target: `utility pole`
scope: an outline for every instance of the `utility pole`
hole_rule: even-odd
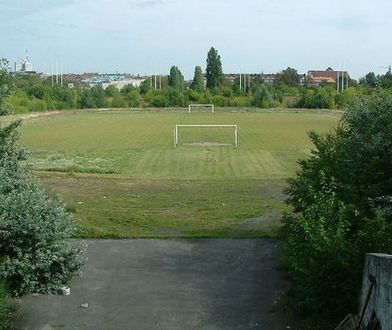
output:
[[[59,82],[59,70],[58,65],[58,61],[56,58],[56,82],[57,86]]]
[[[156,75],[157,70],[157,66],[155,63],[154,68],[154,73],[155,71],[154,78],[154,88],[156,91],[157,87],[157,73]]]
[[[244,66],[244,93],[246,93],[246,66]]]
[[[346,79],[347,77],[346,82],[346,89],[348,89],[349,85],[349,76],[347,71],[346,74]]]
[[[341,89],[343,92],[344,88],[344,78],[345,72],[343,69],[342,74],[341,85]]]
[[[241,77],[241,73],[242,69],[240,65],[239,81],[239,90],[242,91],[242,86]]]
[[[51,66],[51,84],[53,88],[54,82],[54,63],[53,63],[54,61],[52,57]]]
[[[60,63],[60,85],[62,88],[63,84],[63,75],[62,60]]]
[[[339,71],[337,71],[337,92],[339,92]]]

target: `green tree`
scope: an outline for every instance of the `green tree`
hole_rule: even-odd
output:
[[[315,89],[304,89],[300,98],[297,103],[297,106],[301,108],[329,109],[331,109],[334,107],[335,89],[330,88],[326,87],[319,87]]]
[[[118,89],[113,85],[108,85],[110,86],[106,87],[105,92],[106,96],[110,97],[114,97],[116,95],[120,93]]]
[[[136,107],[140,107],[142,100],[139,90],[140,89],[135,88],[131,90],[126,94],[126,99],[128,103],[128,106],[131,107],[135,108]]]
[[[18,136],[16,129],[21,122],[16,122],[0,130],[0,261],[0,277],[5,279],[7,286],[13,295],[18,296],[36,292],[43,293],[57,291],[62,285],[67,285],[82,266],[81,250],[70,243],[74,228],[72,217],[58,200],[48,198],[41,187],[33,182],[28,171],[21,163],[25,154],[17,144]]]
[[[286,192],[294,213],[287,215],[283,221],[282,235],[284,240],[285,259],[294,284],[292,294],[294,306],[307,315],[314,313],[325,316],[336,322],[349,312],[355,312],[360,285],[365,252],[374,251],[392,253],[392,95],[378,92],[369,97],[361,97],[351,104],[334,131],[322,135],[311,132],[310,137],[315,147],[310,157],[299,162],[300,167],[295,178],[290,181]]]
[[[381,87],[386,88],[392,88],[392,74],[391,67],[389,67],[389,70],[383,75],[380,78]]]
[[[223,75],[221,59],[220,55],[219,55],[217,50],[213,47],[212,46],[208,53],[207,57],[206,74],[207,83],[206,84],[207,88],[212,89],[219,87],[221,84],[223,79]]]
[[[9,69],[9,63],[6,59],[2,58],[1,60],[0,58],[0,115],[3,114],[7,114],[5,107],[8,97],[10,96],[14,89],[14,82]]]
[[[272,97],[269,92],[265,85],[260,85],[254,92],[251,99],[251,105],[257,107],[264,108],[268,108],[271,106],[272,102]]]
[[[83,89],[81,93],[80,100],[80,107],[83,108],[97,108],[97,105],[91,91],[88,89]]]
[[[111,101],[111,107],[114,108],[125,108],[129,105],[128,104],[124,99],[120,93],[116,93],[118,94],[115,94]]]
[[[140,90],[141,94],[145,94],[150,90],[152,89],[152,77],[150,77],[148,78],[142,82],[140,86]]]
[[[364,87],[369,88],[375,88],[379,86],[380,82],[379,80],[380,80],[379,76],[377,75],[373,72],[369,72],[363,77],[359,79],[359,84]]]
[[[300,85],[301,78],[296,69],[288,67],[287,69],[283,70],[276,75],[275,81],[275,85],[284,85],[290,87],[299,87]]]
[[[170,68],[169,81],[168,79],[169,86],[170,86],[180,91],[184,90],[185,86],[185,83],[184,78],[181,72],[177,66],[173,66]]]
[[[204,86],[203,79],[202,69],[200,66],[196,66],[194,72],[194,76],[190,86],[192,90],[194,90],[198,92],[200,92],[204,90]]]

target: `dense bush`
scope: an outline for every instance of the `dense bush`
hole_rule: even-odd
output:
[[[141,105],[142,99],[140,93],[138,89],[133,89],[126,94],[126,99],[128,103],[128,106],[133,108],[134,107],[140,107]]]
[[[20,123],[16,122],[5,128],[0,130],[0,278],[5,279],[7,286],[13,295],[18,296],[34,292],[44,293],[54,291],[69,283],[71,279],[78,271],[82,265],[81,252],[79,248],[73,246],[70,241],[74,229],[71,215],[65,212],[63,205],[57,200],[48,198],[42,189],[33,182],[25,168],[20,164],[24,157],[24,152],[16,144],[18,136],[15,130]]]
[[[262,85],[257,89],[255,90],[251,99],[251,105],[256,107],[265,108],[269,108],[272,104],[273,102],[272,97],[267,88],[263,85]]]
[[[334,100],[335,94],[335,90],[331,88],[321,87],[315,89],[304,89],[300,98],[298,102],[297,106],[301,108],[329,109],[333,109],[335,105]]]
[[[311,133],[310,137],[315,146],[310,157],[299,162],[300,168],[295,178],[290,181],[287,191],[289,204],[293,207],[293,213],[284,217],[282,233],[286,262],[293,280],[292,296],[295,302],[294,307],[306,314],[316,313],[320,314],[327,313],[331,319],[337,320],[349,312],[355,312],[361,281],[361,274],[365,253],[370,252],[392,253],[392,96],[384,93],[377,93],[368,98],[362,97],[351,104],[339,123],[338,128],[332,132],[322,135]]]

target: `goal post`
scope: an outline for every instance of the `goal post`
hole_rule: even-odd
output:
[[[188,107],[188,113],[191,113],[191,109],[194,108],[211,108],[211,112],[214,113],[214,104],[189,104]]]
[[[173,132],[174,138],[173,136],[174,142],[174,146],[177,147],[180,145],[180,129],[183,128],[199,128],[203,129],[208,128],[229,128],[233,134],[231,138],[229,139],[231,140],[229,144],[223,143],[219,143],[218,141],[214,141],[204,142],[203,144],[229,145],[233,145],[238,148],[238,126],[233,124],[229,125],[221,124],[223,125],[217,124],[201,124],[191,125],[179,124],[181,125],[176,125]],[[197,143],[190,143],[193,144],[199,144]]]

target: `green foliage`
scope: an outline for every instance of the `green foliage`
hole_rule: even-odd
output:
[[[190,88],[195,91],[200,92],[204,90],[204,86],[203,79],[202,69],[200,66],[196,66],[194,71],[194,75]]]
[[[190,102],[201,103],[202,103],[203,95],[203,93],[199,92],[198,92],[195,90],[190,89],[190,90],[187,91],[186,96]]]
[[[178,89],[172,88],[168,88],[164,90],[163,94],[167,101],[166,102],[168,106],[182,106],[182,107],[187,105],[187,103],[183,93],[181,93]]]
[[[107,103],[105,98],[105,94],[109,94],[110,92],[109,93],[106,89],[105,91],[101,86],[95,86],[90,89],[90,95],[91,97],[94,101],[95,107],[99,108],[103,108],[107,106]],[[115,89],[115,95],[119,95],[118,91],[119,90]],[[113,86],[109,86],[107,89],[110,87],[114,87]]]
[[[141,105],[142,99],[140,94],[139,89],[132,89],[126,94],[126,98],[129,107],[140,107]]]
[[[239,107],[246,107],[250,106],[249,102],[249,98],[244,96],[235,96],[230,99],[230,106]]]
[[[164,94],[163,90],[149,90],[146,95],[146,100],[150,106],[157,107],[161,107],[161,108],[169,106],[168,103],[168,101]]]
[[[375,88],[379,86],[380,84],[380,79],[378,75],[377,75],[373,72],[369,72],[363,77],[359,79],[359,84],[364,87],[369,88]]]
[[[45,293],[57,290],[63,285],[69,284],[70,280],[78,271],[82,265],[82,261],[80,257],[81,250],[73,246],[70,241],[74,229],[71,215],[65,212],[63,205],[58,201],[47,197],[42,189],[32,181],[27,171],[20,163],[24,158],[24,152],[17,145],[18,135],[15,130],[20,122],[15,122],[0,131],[0,268],[0,278],[4,278],[11,293],[16,296],[37,292]]]
[[[11,94],[13,92],[14,86],[14,82],[9,69],[9,63],[6,59],[2,58],[2,60],[0,57],[0,110],[3,110],[8,98]]]
[[[83,89],[81,93],[80,102],[80,107],[83,108],[96,108],[97,106],[97,104],[90,90],[88,89]]]
[[[144,95],[147,94],[148,91],[152,89],[151,87],[152,85],[152,77],[150,77],[148,78],[141,83],[140,88],[140,93]]]
[[[220,56],[217,51],[214,47],[211,47],[211,48],[208,53],[207,57],[206,74],[207,83],[206,84],[207,88],[212,89],[219,87],[222,83],[223,77],[222,65]]]
[[[181,72],[177,66],[172,66],[170,70],[170,73],[168,81],[169,86],[180,91],[184,90],[185,86],[185,83],[184,78]]]
[[[114,97],[115,95],[119,94],[119,90],[113,85],[108,85],[110,86],[106,87],[105,92],[106,96],[110,97]]]
[[[113,108],[124,108],[128,107],[128,104],[124,98],[118,93],[116,94],[115,94],[111,100],[110,106]]]
[[[287,69],[283,70],[276,75],[275,84],[276,85],[284,85],[290,87],[299,87],[300,85],[300,76],[297,71],[298,70],[288,67]]]
[[[224,96],[218,95],[214,95],[212,98],[212,103],[217,106],[224,107],[228,105],[228,101],[227,100]]]
[[[269,108],[272,104],[272,97],[269,92],[266,86],[265,85],[261,85],[255,90],[251,99],[251,105],[256,107],[265,108]]]
[[[360,88],[349,87],[349,88],[339,92],[335,94],[335,104],[336,104],[338,108],[343,109],[347,108],[355,99],[357,97],[363,94],[363,90]]]
[[[179,106],[183,107],[187,105],[187,101],[183,93],[177,89],[173,88],[167,88],[163,90],[150,90],[146,95],[146,99],[149,105],[155,107],[162,107]]]
[[[388,253],[392,251],[392,96],[383,93],[377,93],[368,98],[362,97],[353,102],[343,116],[336,130],[324,135],[311,133],[310,137],[315,146],[310,157],[299,162],[300,168],[295,178],[289,181],[287,202],[292,206],[295,213],[285,216],[282,233],[287,264],[294,283],[293,292],[294,306],[306,315],[326,313],[336,321],[349,312],[355,312],[358,294],[361,282],[361,275],[365,253],[374,251]]]
[[[391,66],[388,71],[383,75],[380,78],[380,83],[382,88],[392,88],[392,77]]]
[[[349,83],[350,88],[339,93],[327,85],[309,89],[300,86],[301,78],[297,71],[290,67],[277,74],[276,81],[272,86],[266,85],[260,76],[254,75],[247,75],[245,92],[243,84],[239,85],[239,76],[233,80],[223,77],[221,59],[216,49],[212,47],[208,53],[207,60],[207,90],[204,85],[204,79],[201,67],[196,65],[193,79],[187,89],[182,73],[176,65],[171,67],[169,76],[152,76],[143,81],[139,88],[131,85],[124,86],[120,91],[113,85],[108,86],[105,90],[100,86],[91,87],[81,82],[73,82],[73,88],[56,84],[52,87],[50,79],[43,79],[36,75],[22,75],[13,77],[9,72],[8,63],[3,59],[0,69],[0,94],[4,93],[2,110],[0,106],[0,115],[5,115],[13,112],[18,113],[66,109],[115,108],[134,108],[148,106],[158,107],[187,106],[190,102],[201,103],[213,103],[218,106],[255,107],[269,108],[274,107],[328,108],[346,108],[355,95],[367,93],[376,86],[380,88],[389,89],[392,94],[392,75],[389,70],[385,75],[377,76],[373,73],[368,73],[365,77],[360,79],[360,85],[351,79]],[[173,92],[173,88],[179,92]]]
[[[298,107],[303,108],[329,109],[334,108],[335,103],[334,105],[335,90],[331,88],[325,87],[320,87],[316,89],[304,89],[300,98],[297,104]]]

